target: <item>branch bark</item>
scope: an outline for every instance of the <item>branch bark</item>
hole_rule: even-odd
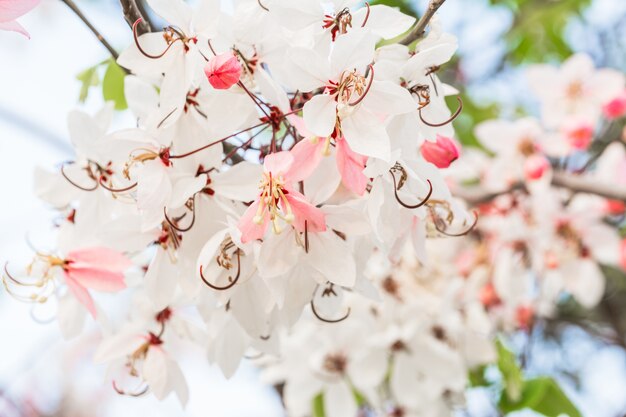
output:
[[[73,0],[60,0],[64,3],[71,9],[74,14],[80,18],[83,22],[97,38],[100,42],[109,52],[116,61],[119,56],[117,52],[103,36],[93,25],[76,5]]]
[[[406,37],[399,41],[399,43],[404,45],[408,45],[417,40],[421,38],[424,34],[426,28],[433,17],[437,11],[443,4],[446,0],[430,0],[429,4],[425,12],[410,32]]]
[[[126,21],[131,28],[136,21],[141,18],[143,20],[138,24],[137,31],[139,35],[146,33],[151,32],[151,25],[148,19],[143,14],[140,7],[135,0],[120,0],[121,5],[123,10],[124,17]]]
[[[608,183],[604,183],[580,176],[559,172],[553,172],[552,185],[570,190],[574,193],[586,193],[595,195],[612,200],[620,201],[626,203],[626,187],[621,187]],[[514,184],[506,190],[495,192],[486,191],[478,187],[453,190],[454,195],[465,200],[471,205],[477,205],[489,202],[499,196],[513,191],[525,189],[525,185],[521,182]]]

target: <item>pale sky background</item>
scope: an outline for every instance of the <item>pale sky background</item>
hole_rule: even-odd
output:
[[[35,11],[19,20],[31,33],[30,41],[14,33],[0,32],[0,261],[10,260],[18,266],[29,260],[31,253],[25,238],[27,234],[35,245],[45,247],[54,214],[33,196],[32,190],[33,170],[36,165],[52,167],[72,158],[65,117],[69,111],[79,107],[88,112],[96,112],[102,104],[100,91],[94,88],[86,105],[80,106],[77,99],[79,88],[75,75],[108,57],[107,52],[79,20],[58,0],[44,0]],[[91,415],[94,408],[116,417],[136,416],[139,410],[151,416],[280,417],[282,413],[279,400],[271,389],[260,384],[255,370],[246,363],[231,381],[226,381],[215,368],[207,366],[200,352],[191,352],[182,365],[191,386],[191,401],[184,412],[174,398],[161,404],[150,395],[139,399],[118,397],[104,383],[103,370],[92,364],[89,352],[75,342],[67,343],[62,340],[56,324],[39,324],[30,319],[30,307],[13,300],[2,291],[0,295],[0,390],[16,398],[30,396],[51,412],[58,403],[60,388],[65,385],[83,410],[75,415]],[[626,412],[626,360],[621,350],[594,346],[584,337],[573,335],[566,362],[581,365],[584,394],[576,399],[586,417],[618,417]],[[511,17],[505,11],[488,12],[484,0],[448,0],[441,13],[444,24],[460,37],[461,52],[469,55],[465,65],[468,73],[478,77],[501,51],[500,36],[507,28]],[[117,1],[76,0],[78,4],[113,45],[120,49],[132,42],[132,35],[119,10]],[[626,14],[626,0],[596,0],[587,17],[592,23],[605,25]],[[475,89],[477,95],[494,94],[505,97],[511,84],[505,78]],[[556,360],[552,350],[542,347],[535,355],[538,369],[550,369]],[[484,408],[484,395],[470,395],[470,409],[478,411]],[[572,25],[570,37],[581,40],[581,47],[586,49],[584,33],[580,26]],[[117,115],[114,126],[133,124],[128,115]],[[3,403],[0,399],[0,415],[3,415]],[[106,408],[103,399],[111,397]],[[468,25],[479,20],[481,25]]]

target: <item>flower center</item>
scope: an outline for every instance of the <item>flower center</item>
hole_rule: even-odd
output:
[[[344,374],[347,368],[348,360],[344,354],[340,353],[335,353],[326,355],[323,362],[323,369],[328,372],[332,374],[336,374],[340,375]]]
[[[350,71],[344,71],[341,76],[339,82],[330,81],[326,88],[326,93],[334,97],[339,104],[349,104],[362,96],[367,91],[368,82],[366,77],[355,70]]]
[[[352,16],[348,7],[346,7],[335,15],[325,14],[322,27],[325,29],[330,29],[332,38],[334,42],[338,34],[343,34],[347,33],[348,28],[352,28]]]
[[[277,222],[279,218],[290,224],[294,219],[291,207],[286,197],[289,191],[285,189],[285,181],[281,174],[275,177],[271,173],[264,173],[259,186],[261,192],[259,202],[259,206],[256,214],[252,220],[257,224],[263,224],[265,210],[267,211],[275,233],[278,234],[282,231]]]

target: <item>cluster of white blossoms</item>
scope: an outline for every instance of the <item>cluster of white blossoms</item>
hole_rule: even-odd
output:
[[[231,377],[244,357],[257,357],[268,381],[284,385],[284,397],[290,416],[306,416],[317,401],[329,417],[354,416],[359,408],[383,416],[437,416],[450,414],[466,388],[469,369],[494,361],[493,331],[529,326],[535,314],[551,314],[564,290],[586,307],[598,302],[604,289],[599,263],[619,264],[620,236],[605,217],[624,215],[624,204],[554,189],[552,170],[568,156],[587,149],[608,118],[619,119],[626,113],[623,75],[592,70],[585,57],[574,57],[559,74],[550,68],[535,69],[533,78],[545,108],[544,121],[490,122],[477,128],[477,135],[492,156],[467,150],[462,160],[451,123],[463,107],[451,112],[444,99],[459,92],[439,80],[436,71],[453,57],[458,43],[432,19],[427,36],[411,47],[391,42],[415,26],[415,19],[385,5],[370,6],[355,0],[240,0],[232,11],[221,10],[219,0],[201,0],[195,9],[181,0],[148,0],[149,6],[169,24],[163,31],[139,35],[134,24],[135,42],[119,56],[118,64],[128,70],[124,94],[137,123],[127,129],[111,131],[112,106],[92,116],[76,110],[69,117],[69,131],[77,157],[55,172],[37,171],[36,194],[59,210],[57,249],[39,253],[21,275],[12,263],[5,267],[4,284],[14,297],[40,305],[54,298],[61,330],[67,338],[80,334],[89,316],[101,326],[103,336],[94,357],[107,365],[114,390],[131,396],[151,391],[159,400],[174,392],[184,405],[189,393],[176,353],[186,342],[205,348],[209,360]],[[626,182],[624,146],[616,142],[597,162],[592,174]],[[469,180],[480,183],[487,192],[503,195],[478,202],[483,219],[467,208],[476,201],[454,198],[448,187]]]
[[[493,315],[496,323],[507,329],[530,327],[534,316],[552,316],[564,291],[587,309],[599,304],[605,290],[605,279],[600,265],[626,268],[626,239],[620,238],[619,227],[624,224],[626,206],[623,197],[614,199],[592,195],[595,187],[610,186],[609,192],[626,190],[626,131],[622,130],[626,116],[626,87],[624,74],[608,69],[596,70],[589,56],[579,54],[571,57],[559,68],[547,65],[533,65],[528,68],[527,77],[532,91],[540,103],[541,118],[526,117],[512,121],[492,120],[476,126],[475,134],[486,152],[467,148],[462,161],[449,169],[453,183],[478,182],[486,195],[468,197],[478,205],[481,220],[473,239],[466,239],[457,261],[460,272],[468,278],[477,292],[467,295],[480,298]],[[582,182],[577,192],[570,189],[572,179]],[[563,177],[568,172],[576,176]]]

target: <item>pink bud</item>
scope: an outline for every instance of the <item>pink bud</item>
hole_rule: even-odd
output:
[[[584,122],[571,126],[565,127],[565,134],[570,144],[574,149],[583,150],[587,149],[591,142],[593,138],[594,132],[594,128],[591,124]]]
[[[544,156],[537,154],[533,154],[525,160],[524,165],[524,171],[525,177],[529,180],[537,180],[543,177],[544,174],[550,169],[550,165],[548,160]]]
[[[421,147],[421,153],[425,160],[433,164],[439,168],[446,168],[459,157],[459,151],[454,141],[449,138],[439,135],[437,135],[436,142],[425,141]]]
[[[516,317],[517,323],[520,328],[525,330],[529,330],[533,324],[534,318],[534,310],[531,306],[523,305],[517,307],[516,312]]]
[[[603,106],[603,112],[605,116],[608,120],[614,120],[622,117],[626,115],[626,91],[619,96],[610,101]]]
[[[204,70],[209,82],[215,89],[228,89],[239,81],[242,71],[241,65],[237,59],[232,53],[228,52],[216,56],[210,59],[205,66]]]

